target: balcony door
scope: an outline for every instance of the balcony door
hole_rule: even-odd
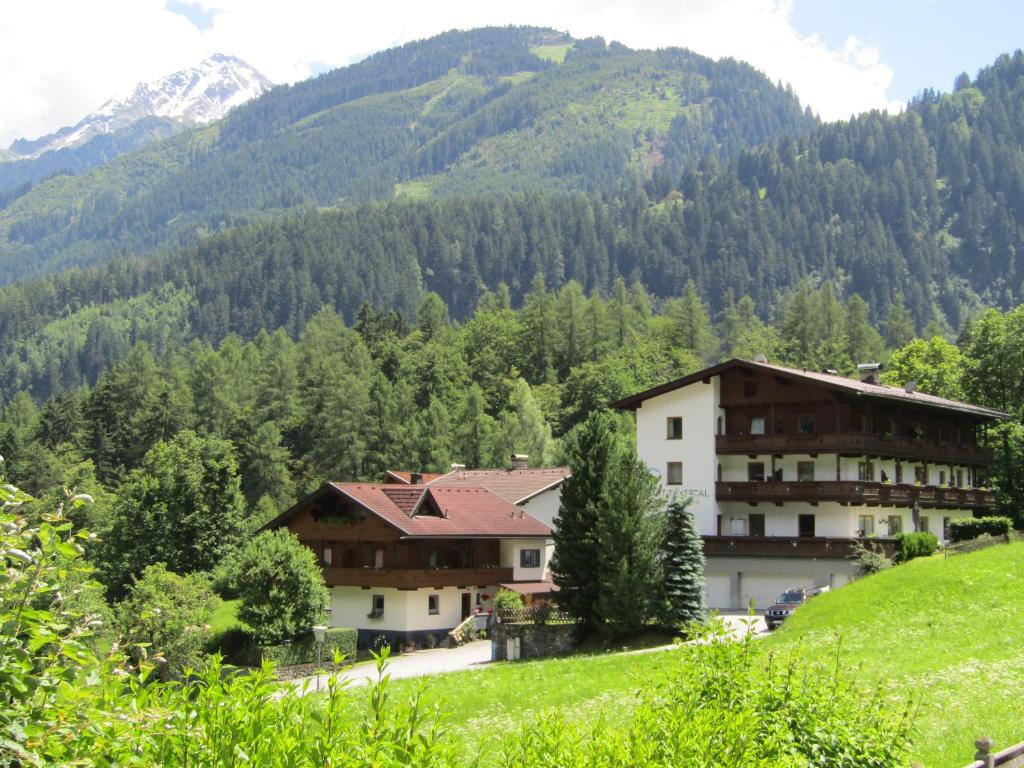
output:
[[[798,537],[815,537],[815,514],[800,514],[798,517]]]
[[[471,606],[471,594],[467,592],[462,594],[461,599],[461,617],[464,621],[470,614],[472,609]]]

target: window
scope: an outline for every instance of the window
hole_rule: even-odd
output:
[[[762,462],[749,462],[747,466],[748,470],[748,481],[753,482],[763,482],[765,478],[765,464]]]
[[[941,486],[945,485],[946,479],[946,474],[945,470],[939,470],[939,485]]]
[[[812,461],[799,461],[797,464],[797,480],[801,482],[814,482],[814,475],[815,463]]]
[[[324,565],[330,567],[332,564],[332,560],[333,554],[331,546],[325,546],[323,549],[323,553],[322,560]]]
[[[667,462],[666,484],[671,485],[681,485],[683,481],[683,471],[682,462]]]
[[[744,395],[747,397],[755,397],[757,393],[757,386],[755,381],[751,380],[745,380],[744,383]]]
[[[957,468],[956,473],[956,487],[963,487],[963,470]]]
[[[927,474],[926,467],[922,465],[915,465],[914,470],[915,483],[924,485],[927,484]]]
[[[764,417],[751,417],[750,422],[750,434],[755,435],[765,435],[765,421]]]
[[[439,594],[429,594],[428,597],[428,614],[435,615],[440,613],[439,606]]]
[[[815,537],[815,514],[800,514],[798,517],[798,537]]]
[[[814,434],[814,414],[802,414],[798,416],[798,430],[800,434],[809,435]]]
[[[929,533],[929,518],[926,516],[921,516],[919,520],[918,527],[919,531],[925,533]]]
[[[680,440],[683,436],[683,421],[682,417],[667,417],[667,439],[672,440]]]
[[[894,536],[902,534],[902,518],[898,515],[890,515],[888,518],[888,532],[889,536]]]
[[[765,536],[765,515],[760,513],[754,513],[749,515],[748,519],[749,523],[749,535],[762,537]]]
[[[747,533],[747,520],[743,518],[731,518],[731,534],[734,536],[745,536]]]
[[[540,567],[540,549],[522,549],[520,552],[520,568],[536,568]]]
[[[384,615],[384,595],[372,595],[372,603],[371,612],[368,614],[368,618],[378,618]]]
[[[950,517],[943,517],[943,534],[942,536],[943,540],[948,540],[950,537]]]
[[[723,428],[723,418],[719,415],[717,418],[717,435],[724,435]]]
[[[379,570],[384,568],[384,549],[376,549],[374,555],[374,568]]]
[[[874,466],[872,462],[858,462],[858,479],[861,481],[874,481]]]
[[[860,515],[858,519],[859,535],[863,537],[874,535],[875,529],[875,521],[873,515]]]
[[[898,484],[903,482],[903,470],[902,465],[898,461],[895,466],[895,478],[894,482]]]

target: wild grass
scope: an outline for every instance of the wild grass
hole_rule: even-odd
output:
[[[536,46],[530,48],[530,52],[539,58],[559,64],[563,63],[568,52],[573,47],[573,43],[559,44]]]
[[[884,680],[892,693],[921,693],[921,706],[914,734],[913,758],[926,766],[958,768],[973,759],[974,739],[989,734],[1002,747],[1024,740],[1024,704],[1019,693],[1024,686],[1024,638],[1019,629],[1024,610],[1024,544],[1013,543],[970,554],[921,558],[819,596],[795,613],[775,635],[765,641],[765,650],[787,652],[796,649],[813,660],[837,655],[843,667],[859,675]]]

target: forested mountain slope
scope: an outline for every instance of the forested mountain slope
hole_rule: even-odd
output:
[[[749,66],[729,60],[718,62],[678,49],[646,53],[598,40],[575,41],[550,29],[502,28],[449,33],[380,53],[362,62],[289,87],[276,88],[212,126],[193,130],[124,156],[106,166],[78,176],[53,178],[8,203],[0,212],[0,281],[103,261],[116,253],[139,254],[158,246],[193,241],[219,228],[301,207],[346,205],[405,194],[414,196],[504,192],[516,190],[610,190],[626,178],[643,178],[656,166],[677,170],[704,157],[729,158],[742,149],[784,133],[801,133],[814,124],[790,91],[775,86]]]
[[[973,80],[961,78],[952,94],[925,93],[901,115],[866,114],[850,121],[821,126],[803,138],[780,137],[723,162],[709,160],[679,172],[659,167],[648,182],[611,192],[543,192],[400,200],[300,213],[230,229],[191,246],[140,259],[119,258],[105,266],[66,273],[0,289],[0,342],[2,390],[9,394],[26,385],[39,395],[95,378],[110,362],[122,358],[129,342],[143,338],[160,349],[197,338],[213,342],[232,332],[251,339],[262,329],[283,328],[295,335],[321,306],[339,310],[350,323],[362,301],[411,314],[425,290],[437,291],[457,318],[468,317],[485,291],[505,282],[516,306],[539,273],[550,291],[573,279],[588,293],[609,294],[617,278],[646,285],[656,302],[679,294],[690,280],[715,315],[746,293],[763,318],[775,318],[785,297],[802,279],[831,282],[841,300],[857,293],[866,300],[868,320],[877,327],[906,304],[912,327],[956,331],[986,303],[1007,309],[1024,300],[1024,54],[1003,57]]]

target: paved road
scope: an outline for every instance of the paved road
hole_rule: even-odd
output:
[[[453,648],[443,648],[424,650],[394,656],[389,660],[388,673],[392,679],[415,677],[473,669],[484,668],[491,660],[491,641],[481,640]],[[748,632],[758,635],[765,634],[767,630],[763,616],[748,617],[745,613],[722,615],[722,617],[732,636],[738,639]],[[351,685],[363,685],[377,677],[375,662],[364,662],[353,666],[338,674],[341,680],[349,680]],[[650,653],[674,649],[675,645],[665,645],[622,653]],[[310,690],[316,688],[316,676],[291,680],[298,687],[308,684]],[[320,675],[321,685],[326,685],[326,676]]]

